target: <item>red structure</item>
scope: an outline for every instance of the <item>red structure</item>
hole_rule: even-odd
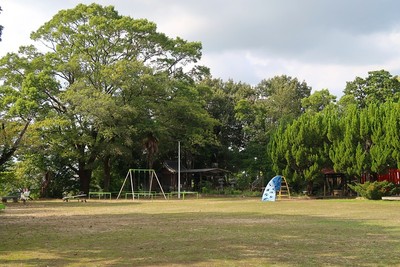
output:
[[[386,174],[378,174],[378,181],[387,181],[397,185],[400,185],[400,169],[390,169],[388,173]]]
[[[368,178],[366,174],[363,174],[361,177],[361,183],[365,183],[367,181],[387,181],[392,183],[396,185],[400,185],[400,169],[391,169],[385,174],[369,175],[369,177]]]

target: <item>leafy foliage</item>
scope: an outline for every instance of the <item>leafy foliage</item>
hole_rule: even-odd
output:
[[[48,51],[44,54],[40,54],[32,47],[24,50],[25,54],[20,55],[12,54],[3,59],[2,72],[6,85],[12,86],[14,96],[8,92],[4,99],[10,108],[9,114],[20,114],[30,116],[37,113],[38,108],[47,107],[45,116],[40,122],[35,115],[35,127],[42,137],[47,140],[46,153],[58,155],[59,159],[78,176],[81,190],[88,192],[93,171],[103,164],[105,180],[110,180],[110,161],[118,157],[129,157],[133,150],[142,150],[141,142],[147,134],[162,135],[172,131],[172,125],[177,129],[177,122],[171,124],[171,118],[185,124],[187,131],[174,137],[188,140],[188,145],[206,143],[212,140],[206,136],[214,123],[198,103],[190,71],[185,71],[184,66],[197,62],[201,55],[201,44],[197,42],[190,43],[180,38],[172,39],[157,31],[154,23],[142,19],[138,20],[119,15],[112,7],[103,7],[96,4],[86,5],[80,4],[73,9],[61,11],[31,35],[32,39],[47,45]],[[170,116],[174,109],[183,116]],[[27,69],[21,73],[21,68]]]
[[[388,71],[382,70],[377,71],[370,71],[368,77],[364,79],[357,76],[353,82],[348,82],[344,91],[345,95],[352,96],[356,101],[359,107],[364,108],[372,103],[383,103],[387,101],[391,101],[398,102],[400,98],[400,82],[397,78],[392,76]]]
[[[322,177],[321,169],[331,164],[329,156],[329,147],[330,143],[327,137],[328,126],[325,114],[321,113],[316,114],[306,113],[290,124],[286,125],[281,125],[275,134],[273,139],[269,148],[272,160],[272,166],[276,173],[281,173],[288,177],[288,180],[295,184],[298,183],[297,189],[303,181],[307,182],[309,192],[311,194],[313,182],[320,180]]]
[[[377,181],[373,182],[365,182],[364,184],[358,183],[354,185],[349,185],[350,188],[356,192],[362,197],[372,200],[377,200],[382,199],[383,196],[388,196],[395,195],[400,193],[400,187],[399,187],[394,184],[387,181],[384,181],[380,182]]]
[[[0,27],[0,41],[2,41],[1,35],[2,37],[2,32],[4,28],[1,24]],[[2,9],[0,6],[0,11],[1,13]]]

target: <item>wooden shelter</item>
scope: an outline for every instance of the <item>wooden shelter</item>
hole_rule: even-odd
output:
[[[347,195],[348,190],[347,181],[345,174],[336,172],[332,169],[324,169],[320,171],[324,174],[324,196],[343,196]]]

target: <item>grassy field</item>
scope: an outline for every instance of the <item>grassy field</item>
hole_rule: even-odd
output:
[[[91,200],[86,203],[76,202],[62,202],[61,200],[29,202],[25,205],[18,203],[9,203],[6,209],[0,212],[0,266],[219,266],[400,266],[400,201],[336,200],[289,200],[273,202],[262,202],[257,198],[222,198],[220,199],[208,199],[120,201]]]

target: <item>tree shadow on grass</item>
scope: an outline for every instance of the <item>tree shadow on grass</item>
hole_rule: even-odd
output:
[[[44,210],[62,208],[92,208],[90,207],[96,208],[101,207],[105,208],[110,207],[129,207],[139,205],[145,203],[154,201],[155,200],[147,199],[136,200],[128,199],[117,200],[115,199],[110,200],[96,199],[89,199],[85,202],[86,201],[71,200],[67,202],[60,199],[58,200],[39,200],[27,201],[26,203],[20,202],[11,202],[5,203],[6,209],[7,211],[12,213],[12,211],[19,210],[13,213],[30,212],[40,213]]]
[[[0,265],[45,266],[164,266],[168,265],[225,266],[263,266],[271,264],[297,266],[319,266],[323,265],[350,266],[398,265],[400,261],[400,228],[383,226],[364,221],[312,216],[248,213],[185,212],[177,213],[146,214],[142,213],[81,215],[44,217],[24,221],[19,218],[10,216],[3,220],[0,235],[3,244],[0,249]]]

